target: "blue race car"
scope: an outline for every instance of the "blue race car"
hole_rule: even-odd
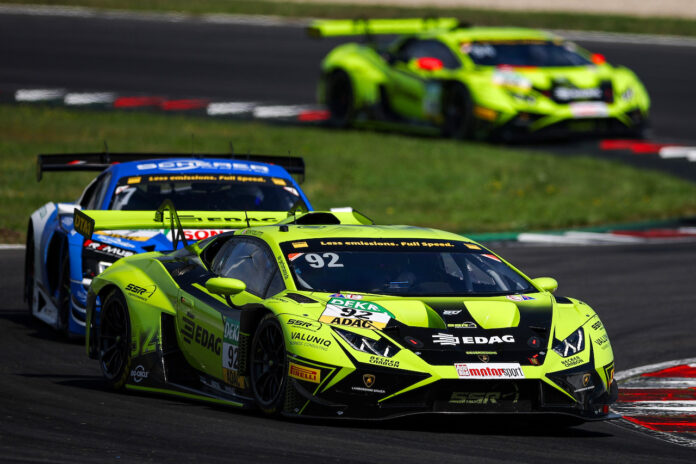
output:
[[[184,232],[187,240],[199,240],[221,233],[235,224],[263,221],[276,222],[286,217],[290,210],[312,210],[311,205],[292,174],[302,181],[304,177],[304,162],[302,158],[258,155],[188,155],[175,154],[98,153],[82,154],[38,155],[38,180],[47,171],[101,171],[75,203],[47,203],[32,214],[28,225],[26,250],[24,295],[32,315],[70,336],[84,336],[87,290],[93,278],[120,258],[142,252],[172,250],[172,229],[114,230],[100,231],[87,241],[73,229],[74,209],[146,211],[150,213],[166,200],[170,200],[180,212],[180,218],[190,217]]]

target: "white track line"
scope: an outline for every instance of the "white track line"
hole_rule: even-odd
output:
[[[692,162],[696,161],[696,147],[682,146],[677,147],[671,146],[673,147],[665,147],[661,148],[659,152],[659,156],[664,159],[685,158]]]
[[[291,117],[299,115],[303,111],[304,111],[310,108],[305,105],[275,105],[271,106],[256,106],[253,111],[253,116],[260,119],[277,118]]]
[[[207,114],[211,116],[226,115],[231,115],[248,113],[252,113],[257,104],[250,102],[214,102],[209,104],[206,110]]]
[[[16,250],[25,249],[25,245],[17,244],[0,244],[0,250]]]
[[[65,90],[59,89],[20,89],[15,92],[15,100],[22,102],[35,102],[62,99],[66,93]]]
[[[684,364],[693,365],[691,364],[696,364],[696,358],[687,358],[685,359],[668,361],[642,366],[622,371],[616,372],[614,378],[618,381],[648,372],[659,370]]]
[[[96,92],[92,93],[69,93],[65,95],[64,100],[65,105],[71,106],[97,104],[105,104],[112,103],[116,98],[116,94],[109,92]]]

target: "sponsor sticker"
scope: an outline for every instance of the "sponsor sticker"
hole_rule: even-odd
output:
[[[131,371],[131,376],[133,380],[133,382],[138,383],[140,383],[143,379],[147,379],[149,375],[149,371],[146,371],[144,367],[142,365],[138,365],[132,370]]]
[[[521,379],[525,378],[524,374],[519,363],[456,363],[454,366],[457,372],[459,378],[494,379]]]
[[[200,169],[213,170],[232,170],[262,173],[270,172],[267,166],[252,163],[232,162],[223,161],[209,162],[201,160],[178,160],[174,161],[165,161],[157,163],[150,162],[137,165],[139,171],[157,169],[165,171],[188,171]]]
[[[502,262],[497,256],[490,254],[483,254],[481,255],[487,258],[498,262]]]
[[[289,365],[289,376],[297,379],[314,383],[320,383],[321,379],[321,371],[318,369],[303,366],[290,362]]]
[[[399,366],[399,361],[388,358],[381,357],[377,356],[370,356],[369,363],[381,366],[396,368],[400,367]]]
[[[156,285],[150,285],[143,287],[137,285],[132,283],[126,284],[125,290],[129,292],[133,296],[144,301],[149,299],[153,295],[157,288]]]
[[[366,328],[384,328],[393,316],[387,309],[373,302],[342,298],[331,298],[327,304],[325,309],[319,319],[322,322],[341,325],[349,325]]]
[[[482,336],[464,336],[460,337],[452,334],[444,333],[437,333],[432,335],[434,343],[444,346],[455,346],[459,344],[468,345],[488,345],[508,343],[515,343],[514,335],[507,334],[500,336],[495,335],[490,337]]]
[[[535,300],[535,298],[525,295],[506,295],[506,298],[512,301],[524,301]]]
[[[325,351],[331,346],[332,342],[331,340],[314,335],[308,334],[305,332],[296,332],[292,331],[290,335],[290,345],[301,345],[321,349]]]
[[[246,378],[238,374],[239,357],[240,320],[228,317],[223,317],[224,323],[224,330],[222,348],[222,364],[223,376],[226,382],[239,388],[246,388]]]
[[[293,248],[307,248],[308,246],[307,242],[303,241],[301,242],[293,242],[292,244]]]
[[[577,102],[569,104],[569,108],[574,118],[580,118],[603,117],[608,116],[609,112],[609,108],[605,102]]]

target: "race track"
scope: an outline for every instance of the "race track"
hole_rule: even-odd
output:
[[[577,462],[692,463],[696,458],[696,450],[667,443],[609,423],[593,423],[565,430],[536,420],[496,416],[442,417],[415,418],[385,423],[293,422],[263,418],[259,415],[163,397],[113,393],[104,388],[97,363],[88,359],[81,344],[64,341],[43,325],[30,319],[21,300],[21,282],[22,250],[0,251],[0,266],[7,271],[0,285],[0,454],[5,462],[45,461],[56,462],[252,462],[305,463],[312,462],[476,463],[510,461],[530,463],[567,461]],[[558,294],[578,296],[598,310],[609,333],[615,353],[618,370],[666,360],[694,357],[696,324],[693,314],[693,277],[696,273],[696,246],[692,243],[665,245],[582,247],[510,247],[498,250],[530,276],[553,275],[560,281]]]
[[[295,104],[314,103],[319,61],[331,48],[345,39],[310,39],[300,26],[265,26],[246,24],[219,24],[197,20],[120,19],[116,17],[89,17],[0,14],[0,89],[43,87],[64,87],[73,90],[130,92],[177,97],[196,97]],[[578,42],[593,51],[605,54],[610,62],[631,67],[643,81],[652,97],[652,119],[655,136],[685,143],[696,141],[693,131],[696,71],[696,46],[679,46],[614,43],[604,42]]]
[[[86,357],[82,345],[62,339],[46,327],[30,318],[21,299],[23,250],[0,250],[0,364],[0,462],[231,462],[393,462],[397,463],[468,462],[696,462],[696,450],[670,444],[610,423],[593,423],[566,430],[536,420],[494,416],[416,418],[385,423],[290,422],[164,397],[106,392],[97,364]],[[21,87],[64,87],[77,90],[128,92],[300,104],[313,102],[319,60],[337,41],[308,40],[301,28],[289,26],[273,27],[181,21],[137,20],[0,14],[0,91]],[[585,247],[507,247],[499,251],[531,276],[552,275],[560,281],[559,294],[579,297],[597,309],[611,337],[619,371],[647,364],[695,356],[694,277],[696,273],[696,245],[692,242],[660,245]],[[692,103],[696,100],[696,47],[593,43],[586,46],[634,69],[647,85],[652,97],[655,135],[694,143]]]

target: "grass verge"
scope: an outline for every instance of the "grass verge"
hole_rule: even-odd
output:
[[[256,0],[133,0],[3,0],[3,3],[82,6],[109,9],[125,9],[137,11],[175,11],[195,14],[214,13],[269,15],[292,17],[339,18],[455,16],[474,25],[532,27],[539,28],[587,30],[633,33],[696,36],[696,21],[682,18],[650,18],[600,14],[538,12],[530,13],[525,12],[459,8],[378,6],[361,5],[357,8],[346,0],[346,4],[325,4],[282,2],[273,2]]]
[[[404,223],[429,226],[462,232],[482,232],[549,229],[666,218],[696,214],[696,185],[660,173],[640,170],[619,163],[583,157],[557,157],[549,154],[457,141],[360,131],[341,131],[309,127],[268,126],[258,123],[134,112],[108,112],[25,105],[0,105],[0,242],[22,242],[29,214],[48,201],[75,201],[94,173],[47,173],[39,184],[35,177],[36,154],[47,153],[101,151],[106,140],[111,151],[180,152],[227,152],[231,141],[238,152],[300,155],[306,159],[307,179],[303,187],[317,209],[351,205],[381,223]]]

